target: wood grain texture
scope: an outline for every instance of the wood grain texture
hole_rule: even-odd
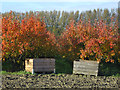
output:
[[[32,69],[34,69],[34,72],[49,72],[54,71],[55,67],[55,59],[51,58],[32,58],[34,59],[27,58],[25,61],[25,70],[29,72],[32,72]]]
[[[82,74],[93,75],[97,76],[98,72],[99,64],[97,61],[93,61],[83,60],[80,59],[79,61],[74,61],[73,66],[73,74]]]

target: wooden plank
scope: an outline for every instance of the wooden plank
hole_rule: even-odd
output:
[[[89,69],[96,70],[100,67],[91,67],[85,66],[87,67],[74,67],[74,69],[88,69],[91,70]]]
[[[30,67],[31,68],[25,68],[28,69],[34,69]]]
[[[34,64],[33,66],[56,66],[52,64],[36,64],[38,65]]]
[[[34,63],[44,63],[44,60],[40,59],[42,60],[34,60]]]
[[[73,73],[76,74],[82,74],[89,75],[93,75],[97,76],[97,73],[87,73],[83,72],[85,73],[81,72],[79,73],[77,72]]]
[[[54,63],[54,61],[48,60],[44,60],[45,63]]]
[[[34,71],[44,71],[44,69],[34,69]]]
[[[54,72],[54,70],[36,70],[33,72]]]
[[[93,72],[81,71],[74,71],[74,73],[85,74],[86,73],[94,75],[98,73],[99,72]]]
[[[39,71],[44,70],[42,71],[47,70],[49,71],[50,70],[54,70],[54,68],[36,68],[33,70],[41,70]]]
[[[34,62],[37,63],[45,62],[46,64],[46,62],[50,63],[53,62],[54,64],[55,61],[48,59],[34,59]]]
[[[93,63],[99,63],[99,62],[91,60],[86,60],[78,59],[80,60],[76,62],[82,62]]]
[[[72,73],[77,74],[84,74],[89,75],[93,75],[97,76],[98,73],[92,73],[88,72],[90,73],[86,72],[79,72],[75,71]]]
[[[34,68],[34,70],[54,70],[56,68]]]
[[[79,70],[75,70],[73,71],[84,72],[98,72],[98,70],[94,70],[86,69],[77,69]]]
[[[78,67],[79,66],[87,66],[90,67],[88,66],[93,67],[98,67],[100,65],[95,65],[89,64],[91,65],[87,64],[75,64],[73,65]]]
[[[86,64],[82,63],[80,64],[79,62],[78,64],[74,64],[74,66],[89,66],[94,67],[92,66],[97,67],[100,65],[92,64]]]
[[[42,68],[37,68],[33,70],[39,70],[41,71],[44,70],[42,71],[47,70],[49,71],[50,70],[54,70],[55,69],[46,68],[48,69]]]
[[[88,72],[93,73],[99,72],[97,70],[93,70],[83,69],[84,70],[80,69],[79,70],[75,70],[73,71],[82,72],[87,72],[90,73]]]
[[[82,66],[80,67],[75,67],[73,68],[80,69],[78,68],[85,69],[91,69],[96,70],[100,67],[96,67],[84,66],[86,67]]]
[[[73,70],[83,70],[81,71],[86,70],[90,71],[88,70],[93,71],[98,70],[95,68],[73,68]]]
[[[26,68],[33,68],[33,66],[26,66]]]
[[[93,72],[95,73],[91,72],[83,72],[73,71],[73,74],[88,74],[86,75],[90,74],[88,75],[93,75],[97,76],[98,73]]]
[[[33,65],[38,65],[36,66],[43,65],[44,65],[44,63],[33,63]]]
[[[31,69],[29,68],[34,69],[31,67],[27,67],[24,69]]]
[[[74,65],[87,65],[94,66],[98,66],[98,63],[93,63],[81,62],[74,62]]]
[[[97,63],[95,64],[99,63],[96,61],[84,60],[81,60],[77,61],[73,61],[76,62],[82,62],[93,63]]]
[[[36,71],[54,71],[54,69],[46,68],[48,69],[42,68],[37,68],[33,70]]]
[[[55,66],[34,66],[34,68],[55,68]]]
[[[99,71],[95,70],[95,71],[90,70],[92,71],[84,70],[73,70],[76,72],[80,72],[78,73],[82,72],[85,73],[83,72],[87,73],[85,72],[90,73],[97,73]]]
[[[83,66],[92,67],[98,67],[100,65],[94,65],[82,64],[74,64],[74,67],[85,67]]]
[[[98,66],[98,63],[89,63],[85,61],[79,61],[81,62],[77,61],[74,61],[74,65],[80,65],[78,66],[83,65],[94,66]]]
[[[34,63],[55,63],[55,62],[43,61],[39,61],[41,60],[37,61],[34,61]]]
[[[33,66],[33,64],[24,64],[27,66]]]

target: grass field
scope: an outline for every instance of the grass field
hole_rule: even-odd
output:
[[[5,75],[9,74],[12,75],[19,75],[28,74],[32,75],[32,74],[31,72],[21,71],[15,72],[11,72],[1,71],[0,74]],[[120,77],[120,74],[118,73],[115,75],[111,75],[114,77]],[[57,73],[57,75],[61,75],[66,73]],[[38,73],[34,73],[33,75],[36,75]],[[56,73],[52,73],[50,74],[54,74]]]

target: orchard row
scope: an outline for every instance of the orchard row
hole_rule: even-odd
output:
[[[18,57],[23,54],[24,54],[24,56],[28,58],[31,57],[56,57],[56,55],[60,55],[61,57],[71,59],[69,60],[74,60],[79,58],[83,59],[100,61],[103,60],[106,62],[120,62],[120,53],[118,45],[119,45],[119,39],[118,41],[119,36],[118,31],[118,25],[117,20],[113,24],[114,17],[111,18],[111,21],[109,25],[104,21],[101,18],[98,22],[98,20],[95,20],[92,24],[91,21],[85,22],[83,22],[85,21],[80,19],[77,23],[73,20],[67,25],[66,26],[63,33],[59,36],[55,36],[55,34],[46,29],[46,24],[43,19],[38,18],[33,15],[30,16],[32,17],[26,17],[21,20],[22,21],[18,20],[13,14],[12,10],[7,16],[2,17],[2,51],[3,59],[10,57]]]

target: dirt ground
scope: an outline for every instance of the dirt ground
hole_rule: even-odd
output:
[[[67,74],[43,74],[33,75],[27,74],[25,75],[2,75],[2,88],[115,88],[113,89],[120,87],[120,85],[117,83],[120,83],[118,77],[114,77],[110,76],[109,77],[101,76],[96,76],[98,77],[94,76],[81,75]]]

